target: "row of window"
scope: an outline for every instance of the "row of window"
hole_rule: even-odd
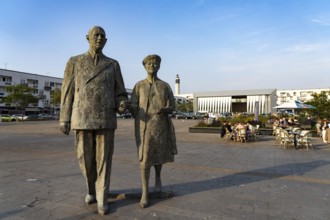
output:
[[[38,85],[38,80],[30,79],[24,80],[26,79],[21,79],[21,84],[36,85]],[[61,83],[57,83],[48,81],[45,82],[45,87],[55,87],[59,88],[61,85]],[[0,76],[0,82],[10,82],[11,84],[12,80],[12,77],[6,76]]]

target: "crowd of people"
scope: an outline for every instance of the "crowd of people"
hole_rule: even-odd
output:
[[[256,136],[259,126],[254,126],[250,123],[249,122],[245,123],[240,122],[233,125],[229,122],[224,120],[221,132],[221,138],[224,138],[228,140],[231,140],[239,142],[244,142],[252,140],[252,139],[256,141]]]
[[[287,117],[278,117],[280,118],[275,118],[273,123],[273,127],[281,127],[285,129],[286,128],[294,126],[299,125],[299,121],[293,117],[285,118]]]
[[[326,143],[330,143],[330,121],[325,118],[323,120],[319,119],[317,120],[315,125],[317,134],[318,137],[322,137],[323,142]],[[299,122],[297,120],[292,117],[287,118],[283,117],[279,117],[281,118],[275,118],[273,122],[273,130],[277,129],[276,128],[276,127],[280,127],[284,129],[288,129],[294,127],[299,126]],[[309,124],[312,125],[312,122],[310,118],[307,118],[307,125],[309,120],[310,121]]]

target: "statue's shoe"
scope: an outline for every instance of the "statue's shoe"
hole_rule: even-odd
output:
[[[149,204],[148,202],[143,202],[145,203],[140,202],[140,207],[142,208],[146,208],[150,205]]]
[[[141,208],[145,208],[149,206],[148,198],[144,198],[142,197],[140,201],[140,204],[139,204]]]
[[[109,211],[110,209],[108,204],[104,204],[106,205],[98,205],[98,213],[101,215],[106,215]]]
[[[87,194],[85,198],[86,205],[87,204],[89,204],[87,205],[92,204],[96,202],[96,196],[94,195]]]

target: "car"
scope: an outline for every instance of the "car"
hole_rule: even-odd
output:
[[[192,119],[192,115],[188,113],[184,112],[180,112],[176,113],[176,114],[175,118],[178,119]]]
[[[202,118],[207,117],[207,113],[205,114],[206,113],[197,112],[192,114],[192,119],[195,119],[193,120],[198,119],[204,119]]]
[[[132,114],[129,112],[127,112],[123,114],[122,117],[123,118],[127,118],[125,119],[129,118],[133,118]]]
[[[55,119],[54,116],[51,115],[46,113],[42,113],[37,116],[39,116],[39,120],[54,120]]]
[[[16,120],[24,121],[22,120],[26,120],[27,116],[23,114],[13,114],[12,116],[16,118],[18,119]]]
[[[17,118],[11,115],[7,114],[1,114],[0,117],[2,122],[12,122],[17,121]]]
[[[30,121],[35,121],[39,120],[39,115],[37,114],[30,114],[32,115],[28,115],[27,114],[26,119],[23,120]]]
[[[128,119],[133,118],[132,114],[130,112],[126,112],[122,114],[117,114],[117,118],[121,118]]]

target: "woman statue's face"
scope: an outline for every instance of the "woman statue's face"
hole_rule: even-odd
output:
[[[148,74],[156,74],[158,71],[160,67],[160,65],[157,61],[156,59],[152,59],[150,60],[145,64],[145,68]]]

